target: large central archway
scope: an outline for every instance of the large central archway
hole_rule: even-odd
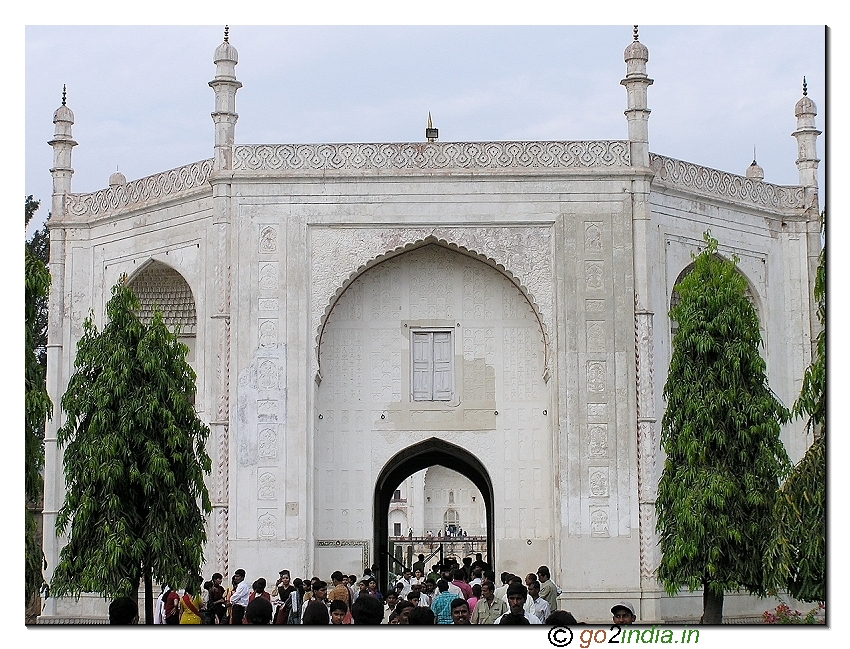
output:
[[[540,565],[551,562],[555,487],[552,395],[546,381],[544,342],[539,318],[520,290],[501,273],[480,260],[433,243],[395,256],[362,272],[334,304],[321,339],[322,381],[317,383],[312,447],[314,570],[322,576],[340,568],[351,574],[367,564],[384,562],[388,546],[385,506],[373,507],[377,492],[389,504],[394,491],[411,476],[433,466],[458,474],[469,487],[467,508],[475,501],[476,517],[461,520],[463,531],[475,519],[482,552],[489,549],[489,561],[517,573],[521,559]],[[425,517],[435,514],[437,501],[427,501],[421,475],[406,483],[429,505],[418,507],[410,500],[404,509],[416,517],[403,524],[404,531],[413,528],[414,536],[426,536]]]
[[[457,445],[433,437],[401,450],[387,462],[379,474],[375,484],[373,509],[375,561],[378,565],[382,589],[386,592],[386,578],[389,566],[388,552],[389,544],[388,510],[394,491],[402,481],[415,472],[435,465],[439,465],[458,472],[472,481],[479,490],[484,501],[486,510],[487,550],[487,558],[494,566],[494,509],[493,486],[488,472],[482,463],[473,455]]]

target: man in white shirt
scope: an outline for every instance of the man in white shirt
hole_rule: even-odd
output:
[[[520,579],[519,583],[511,583],[507,590],[507,597],[509,609],[509,613],[516,615],[523,615],[529,622],[529,624],[543,624],[536,615],[529,613],[524,610],[524,605],[528,596],[528,591]],[[506,613],[495,620],[494,624],[499,624]]]
[[[409,592],[411,591],[413,580],[412,574],[410,570],[405,570],[402,577],[396,582],[396,586],[401,585],[401,589],[398,593],[400,599],[406,599]]]
[[[502,585],[496,588],[494,594],[497,599],[505,599],[508,586],[509,586],[509,580],[513,575],[507,572],[501,573],[500,578]]]
[[[244,569],[237,569],[234,574],[234,580],[238,580],[236,589],[232,594],[230,598],[230,602],[232,606],[233,616],[233,624],[241,626],[244,615],[245,608],[248,604],[251,589],[245,580],[245,573]]]
[[[543,624],[550,613],[550,607],[547,601],[540,596],[540,583],[535,580],[528,585],[528,594],[533,601],[533,612]]]

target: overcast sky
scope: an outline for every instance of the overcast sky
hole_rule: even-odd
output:
[[[632,26],[409,26],[263,27],[230,25],[230,41],[239,51],[236,143],[380,142],[422,141],[429,110],[443,141],[626,139],[623,50],[632,41]],[[52,150],[47,144],[53,133],[52,114],[61,103],[62,84],[67,84],[67,104],[74,114],[73,192],[90,192],[107,186],[109,175],[118,168],[131,180],[213,156],[212,54],[223,37],[223,26],[27,26],[25,33],[26,168],[25,192],[43,200],[42,219],[50,203]],[[825,73],[825,29],[821,26],[656,26],[640,25],[640,40],[651,51],[647,74],[656,81],[649,89],[650,151],[742,175],[755,154],[768,182],[797,185],[794,105],[802,93],[802,77],[806,75],[809,95],[818,106],[818,128],[826,132]],[[819,156],[824,159],[825,137],[820,137]]]

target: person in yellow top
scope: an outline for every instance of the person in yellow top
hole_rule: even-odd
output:
[[[201,615],[202,599],[200,595],[196,594],[197,590],[194,581],[190,581],[187,585],[184,593],[180,599],[180,624],[201,624],[202,620]]]

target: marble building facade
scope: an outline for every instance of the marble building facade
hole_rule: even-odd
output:
[[[664,459],[659,447],[662,392],[671,351],[671,324],[667,316],[674,284],[710,229],[725,257],[736,255],[761,318],[771,387],[786,404],[798,394],[817,325],[811,298],[819,245],[815,104],[805,96],[796,105],[799,186],[767,184],[755,163],[741,176],[649,152],[648,49],[636,39],[625,51],[627,140],[369,143],[300,145],[236,143],[237,51],[226,39],[215,51],[213,157],[131,182],[116,172],[105,189],[86,195],[71,192],[74,113],[64,104],[55,112],[54,148],[48,379],[52,402],[58,402],[73,370],[75,346],[90,308],[101,323],[112,286],[124,275],[182,329],[198,379],[195,408],[211,429],[209,489],[212,501],[204,575],[245,567],[249,576],[274,575],[284,566],[297,575],[327,575],[335,568],[354,574],[381,560],[382,481],[415,474],[442,454],[481,491],[495,568],[523,574],[547,564],[576,618],[592,620],[619,598],[635,602],[641,621],[683,619],[702,609],[700,593],[668,599],[652,575],[658,560],[653,497]],[[46,443],[44,542],[48,566],[55,565],[63,541],[51,531],[64,496],[61,451],[54,442],[62,415],[49,422]],[[103,615],[104,600],[86,596],[79,601],[48,599],[42,620]],[[801,458],[811,440],[797,422],[781,433],[793,461]],[[744,596],[727,599],[728,615],[764,610],[764,605]]]

